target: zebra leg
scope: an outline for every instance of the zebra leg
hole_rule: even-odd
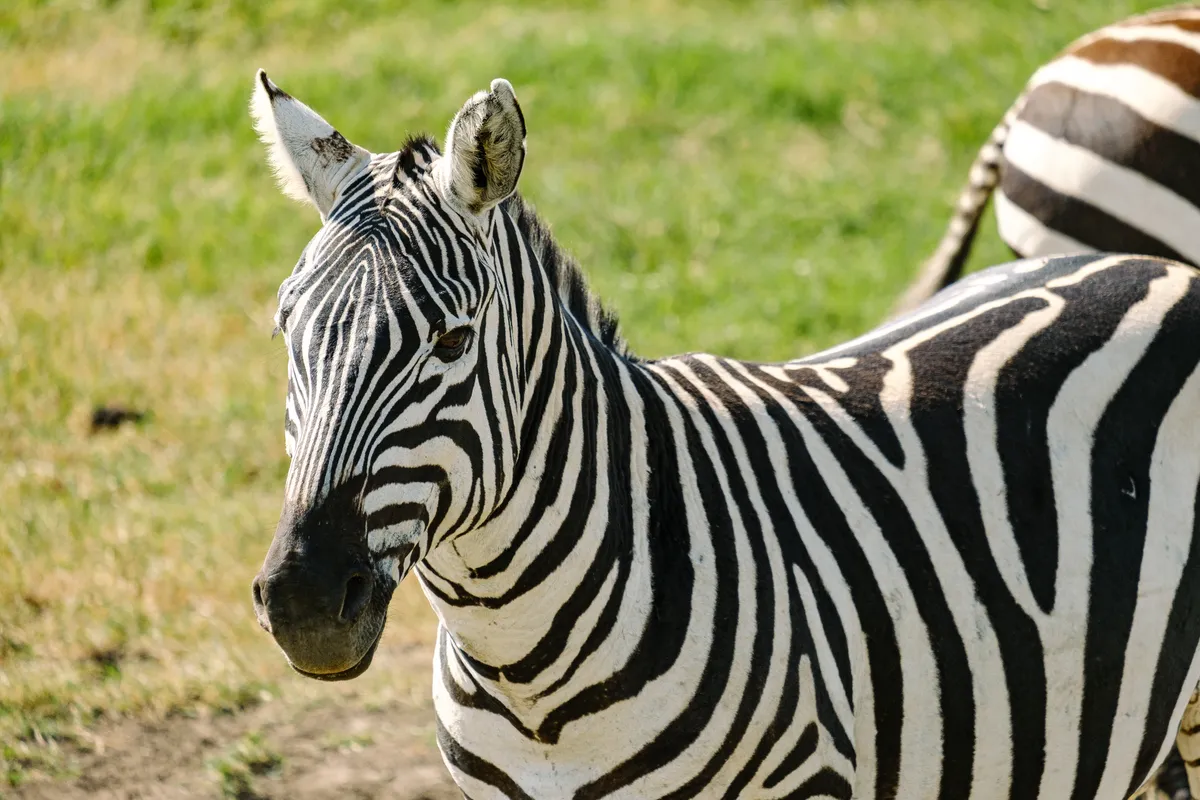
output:
[[[1178,749],[1173,747],[1164,762],[1129,800],[1190,800],[1191,796],[1187,782],[1186,770]]]
[[[1176,795],[1172,797],[1200,797],[1200,687],[1196,688],[1191,697],[1182,717],[1177,737],[1175,750],[1180,758],[1180,763],[1190,789],[1190,795]]]
[[[1192,796],[1188,782],[1189,778],[1187,768],[1178,748],[1173,746],[1166,760],[1157,771],[1153,780],[1153,793],[1148,792],[1146,798],[1155,796],[1169,800],[1191,800]]]
[[[1200,713],[1200,686],[1193,693],[1182,717],[1175,745],[1164,762],[1136,796],[1135,800],[1189,800],[1200,795],[1200,757]]]

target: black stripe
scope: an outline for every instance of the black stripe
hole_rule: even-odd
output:
[[[1055,138],[1085,149],[1111,163],[1141,174],[1194,205],[1200,204],[1200,144],[1194,140],[1148,120],[1131,107],[1111,97],[1089,93],[1058,82],[1051,82],[1039,86],[1030,93],[1019,118]]]
[[[869,728],[875,731],[876,775],[876,797],[885,800],[894,799],[899,781],[904,686],[901,677],[899,647],[886,602],[855,533],[829,489],[798,429],[789,421],[780,431],[787,454],[791,477],[804,514],[832,553],[851,593],[863,632],[874,704],[874,718]],[[793,384],[763,376],[759,378],[782,394],[802,414],[810,409],[812,401]],[[805,550],[800,542],[795,542],[793,553]],[[836,627],[825,621],[826,631]]]
[[[815,598],[818,621],[826,639],[825,645],[833,657],[836,675],[825,675],[818,660],[811,635],[811,623],[805,618],[804,610],[793,575],[789,583],[794,622],[800,638],[796,653],[813,655],[811,667],[816,685],[823,686],[837,680],[853,712],[854,706],[854,689],[849,649],[844,624],[825,585],[825,579],[816,568],[798,530],[798,520],[790,516],[776,480],[762,480],[764,499],[772,513],[772,521],[787,565],[799,567]],[[850,731],[845,730],[832,705],[828,690],[816,692],[816,702],[819,722],[830,734],[834,747],[853,764],[857,762]],[[789,447],[802,445],[798,431],[784,410],[762,389],[747,383],[760,397],[783,445],[789,466],[795,462]],[[749,438],[748,447],[756,475],[778,475],[780,465],[766,463],[766,444],[757,438]],[[760,368],[750,366],[750,374],[760,382],[778,389],[781,384]],[[795,478],[790,472],[786,477],[790,480]]]
[[[556,612],[545,634],[533,648],[521,659],[500,669],[500,675],[514,683],[529,683],[561,656],[580,617],[597,597],[607,577],[613,569],[623,540],[628,540],[628,531],[610,523],[605,529],[596,557],[580,583],[576,585]],[[599,479],[595,458],[583,458],[581,471],[573,486],[563,488],[571,493],[571,501],[560,528],[497,605],[485,604],[491,607],[497,607],[546,582],[570,555],[577,545],[579,536],[595,503]],[[581,393],[583,404],[581,419],[575,421],[582,436],[571,437],[584,453],[596,453],[598,387],[594,375],[584,369]],[[554,742],[550,734],[542,734],[542,741]]]
[[[610,596],[587,637],[574,656],[570,665],[561,677],[539,694],[539,698],[549,696],[569,682],[583,664],[613,632],[628,583],[633,555],[633,528],[632,505],[628,500],[634,491],[631,478],[632,464],[622,460],[621,454],[628,454],[629,462],[633,460],[635,448],[642,444],[632,442],[629,429],[630,410],[622,392],[608,391],[605,398],[608,405],[607,445],[610,458],[608,473],[609,488],[608,527],[605,532],[606,543],[601,547],[611,551],[615,560],[616,575]],[[621,386],[615,363],[611,359],[597,358],[606,385],[610,387]]]
[[[1045,765],[1045,725],[1046,693],[1042,646],[1035,622],[1018,606],[998,569],[985,532],[979,499],[971,482],[963,479],[971,474],[963,419],[964,387],[979,350],[1045,302],[1031,300],[1007,304],[947,330],[910,351],[913,374],[912,422],[925,451],[928,486],[951,539],[958,551],[980,602],[985,608],[1000,651],[1011,711],[1012,781],[1009,796],[1015,798],[1036,797]],[[1012,433],[1001,425],[999,439],[1003,443]],[[966,765],[947,765],[960,771]]]
[[[1080,284],[1059,289],[1056,293],[1066,299],[1066,306],[1052,325],[1031,339],[999,372],[996,389],[998,441],[997,448],[1004,474],[1006,499],[1013,531],[1034,598],[1045,613],[1054,608],[1059,545],[1058,514],[1052,476],[1048,424],[1049,414],[1064,381],[1087,357],[1107,343],[1121,319],[1124,303],[1100,304],[1091,289],[1098,284],[1091,278]],[[1144,289],[1139,281],[1130,281],[1130,290]]]
[[[765,684],[773,659],[785,664],[791,655],[791,642],[775,642],[774,619],[778,589],[774,584],[769,560],[762,537],[756,534],[772,525],[772,520],[758,517],[751,501],[747,481],[727,480],[737,513],[742,523],[751,552],[749,562],[738,566],[738,581],[754,580],[754,635],[746,684],[732,722],[721,744],[701,770],[679,789],[665,796],[663,800],[680,800],[700,794],[725,764],[743,738],[756,708],[762,697],[754,688]],[[718,463],[726,476],[739,475],[740,469],[733,448],[712,404],[708,402],[700,390],[675,368],[667,369],[695,401],[716,446]],[[719,396],[728,409],[737,409],[744,405],[722,379],[700,361],[688,358],[687,363],[701,382]],[[748,436],[758,436],[757,426],[753,419],[739,414],[735,419],[738,437],[744,443]],[[763,746],[772,744],[784,730],[784,726],[774,726],[766,732],[760,742]],[[714,636],[726,635],[732,640],[737,635],[736,624],[729,631],[714,630]],[[712,491],[719,492],[719,485],[713,485]],[[769,475],[771,471],[752,474]],[[777,646],[782,654],[775,656]]]
[[[767,530],[773,531],[779,543],[786,570],[794,566],[799,567],[814,596],[818,620],[808,621],[793,575],[788,574],[787,588],[792,620],[794,645],[787,661],[795,665],[805,655],[809,656],[819,723],[829,732],[835,748],[853,764],[856,759],[849,732],[845,730],[833,707],[827,685],[837,682],[853,708],[854,688],[851,681],[852,674],[844,626],[800,536],[796,518],[792,517],[781,491],[780,479],[790,480],[792,476],[783,470],[790,462],[772,462],[768,457],[767,443],[758,424],[741,414],[734,414],[751,468],[750,474],[755,476],[769,517]],[[761,397],[775,428],[768,433],[778,436],[795,436],[795,426],[764,390],[747,381],[741,381],[730,361],[727,367],[734,377],[721,376],[721,380],[737,380]],[[751,760],[756,765],[793,720],[795,709],[785,704],[760,743],[761,753]],[[814,623],[819,624],[826,637],[825,646],[833,657],[837,674],[824,675],[811,629]],[[750,374],[767,383],[763,370],[751,368]]]
[[[1083,200],[1058,192],[1006,162],[1003,168],[1000,189],[1010,201],[1049,228],[1097,250],[1152,255],[1187,262],[1185,257],[1149,234],[1118,219]]]
[[[521,256],[526,244],[518,237],[514,221],[508,214],[502,214],[496,224],[493,243],[495,252],[508,267],[507,276],[512,304],[507,310],[511,317],[508,323],[512,328],[515,351],[506,355],[515,362],[517,369],[516,382],[519,391],[528,385],[529,377],[527,365],[528,349],[532,341],[531,332],[524,330],[524,308],[526,284],[531,278],[523,268]]]
[[[642,401],[648,430],[647,453],[650,470],[646,495],[655,499],[648,510],[649,571],[652,577],[651,607],[646,611],[646,625],[635,649],[624,666],[599,683],[589,686],[548,714],[540,730],[546,735],[572,721],[638,695],[649,682],[661,676],[672,666],[684,641],[687,626],[679,622],[690,619],[694,572],[690,559],[679,556],[690,548],[688,533],[678,522],[686,518],[686,504],[679,478],[679,463],[665,408],[646,375],[638,371],[629,374]]]
[[[527,794],[502,770],[461,746],[449,733],[438,718],[437,723],[437,735],[439,746],[445,760],[461,772],[495,788],[511,800],[534,800]]]
[[[794,746],[775,769],[766,777],[762,785],[766,789],[771,789],[811,758],[816,751],[819,738],[816,723],[810,723],[804,730]]]
[[[489,455],[491,459],[494,476],[493,480],[496,487],[505,485],[507,479],[502,441],[513,443],[517,441],[513,421],[506,406],[506,401],[511,395],[502,367],[505,362],[506,346],[502,338],[478,337],[476,361],[472,376],[479,386],[477,401],[483,406],[490,442]],[[475,529],[482,521],[487,510],[481,503],[469,520],[464,520],[464,529]],[[477,469],[474,474],[481,474]]]
[[[806,365],[788,366],[788,377],[800,384],[817,387],[829,394],[839,397],[839,401],[856,419],[864,432],[892,465],[901,469],[906,465],[903,450],[892,426],[883,412],[881,393],[884,379],[892,368],[892,363],[879,352],[861,355],[852,365],[831,370],[850,387],[845,393],[828,387],[819,372]]]
[[[696,689],[685,708],[633,756],[606,774],[580,788],[574,796],[579,800],[601,797],[628,785],[673,761],[696,740],[716,710],[714,700],[720,697],[732,665],[737,613],[739,570],[750,565],[739,565],[733,541],[731,510],[725,504],[715,472],[720,467],[710,461],[697,429],[685,407],[680,406],[688,450],[695,471],[713,551],[713,567],[716,572],[716,594],[710,648]],[[688,539],[689,533],[680,523],[687,518],[681,513],[667,522],[674,535],[663,539]],[[661,650],[649,659],[658,661],[663,669],[677,658],[678,650],[668,653]],[[670,562],[687,562],[688,544],[668,555]],[[682,621],[691,618],[691,608],[670,621],[676,628],[684,629]],[[655,587],[655,595],[672,591],[669,585]],[[670,391],[660,377],[652,376],[665,391]]]
[[[581,378],[587,384],[587,376],[582,374],[575,349],[569,346],[564,353],[565,359],[563,370],[554,382],[549,374],[541,376],[548,384],[557,383],[555,390],[561,397],[561,410],[555,421],[544,457],[546,464],[565,465],[572,445],[579,445],[574,440],[576,431],[590,439],[588,443],[594,448],[595,435],[589,424],[581,424],[575,417],[574,404],[578,393],[584,408],[595,399],[577,384]],[[589,482],[589,459],[581,459],[580,472],[575,485],[564,487],[561,482],[564,472],[549,473],[546,480],[539,482],[532,506],[517,530],[508,540],[504,549],[490,561],[472,570],[469,578],[479,580],[493,578],[508,569],[519,550],[538,527],[545,514],[555,503],[561,492],[573,492],[571,508],[576,511],[577,502],[582,499],[579,493]],[[518,595],[507,594],[504,598],[480,599],[480,603],[491,608],[496,608]],[[518,464],[516,474],[523,474],[533,447],[524,450],[526,463]],[[520,483],[514,480],[514,490]],[[595,452],[592,448],[583,452]],[[587,508],[592,504],[589,498]]]
[[[827,797],[839,800],[851,800],[853,789],[845,779],[826,766],[802,784],[793,792],[786,796],[785,800],[805,800],[816,797]]]
[[[966,797],[969,793],[974,744],[975,709],[972,694],[959,688],[969,686],[971,678],[964,642],[958,631],[928,551],[919,533],[916,521],[893,485],[822,409],[812,404],[803,410],[820,433],[866,509],[872,516],[895,557],[913,597],[922,622],[927,630],[937,672],[936,680],[942,723],[942,757],[943,769],[938,797],[944,800]],[[876,687],[875,698],[880,696],[882,688]],[[889,626],[892,621],[889,614],[885,618]]]

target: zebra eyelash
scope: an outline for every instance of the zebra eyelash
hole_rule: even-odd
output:
[[[282,326],[277,324],[273,329],[271,335],[271,339],[274,340],[277,336],[283,332]]]

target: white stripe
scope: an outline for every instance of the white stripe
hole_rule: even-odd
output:
[[[884,595],[900,655],[903,719],[900,760],[901,764],[896,797],[933,797],[940,780],[943,730],[939,698],[938,672],[931,639],[906,574],[890,541],[885,536],[868,503],[864,500],[823,437],[807,419],[799,417],[797,426],[811,457],[825,480],[826,486],[856,537],[880,591]],[[856,423],[833,398],[816,389],[806,388],[806,392],[843,432],[848,432]]]
[[[1078,57],[1066,56],[1048,64],[1037,72],[1029,84],[1030,88],[1050,82],[1057,82],[1081,91],[1113,99],[1127,106],[1144,118],[1158,125],[1175,131],[1193,140],[1200,141],[1200,101],[1163,77],[1133,64],[1097,64]]]
[[[849,700],[844,690],[844,681],[849,676],[843,676],[838,669],[819,610],[813,589],[800,566],[793,563],[792,573],[802,605],[805,621],[812,637],[817,662],[821,670],[823,680],[820,688],[826,692],[840,724],[848,737],[852,737],[854,729],[854,714],[850,707]],[[853,642],[847,642],[848,646],[853,650]]]
[[[644,631],[653,602],[652,579],[649,550],[649,525],[650,503],[648,488],[649,470],[646,445],[649,440],[645,427],[645,413],[641,398],[634,387],[627,367],[621,366],[622,389],[629,409],[629,440],[632,446],[628,455],[631,482],[632,554],[627,577],[615,623],[608,637],[581,665],[568,683],[542,701],[549,707],[557,706],[587,686],[600,683],[626,666],[640,643],[639,637],[630,635],[629,631]],[[578,648],[568,648],[568,652],[578,652]]]
[[[788,566],[778,535],[762,537],[774,589],[773,634],[774,649],[767,679],[761,688],[756,688],[756,707],[748,730],[765,730],[779,709],[784,677],[799,652],[799,641],[792,629]],[[754,415],[769,453],[771,443],[779,444],[780,434],[763,410],[763,400],[743,383],[744,366],[702,354],[699,358],[737,395],[737,403],[732,406],[723,402],[701,383],[697,383],[709,404],[719,409],[723,404],[730,413],[716,415],[727,435],[737,463],[733,467],[741,476],[754,474],[747,443],[732,420],[738,408],[744,407],[759,410]],[[837,670],[817,608],[814,594],[799,566],[792,563],[792,570],[805,612],[805,619],[822,673],[822,685],[813,690],[825,689],[845,732],[853,731],[853,715],[844,691],[845,678]],[[758,520],[751,520],[757,530],[771,529],[771,516],[759,486],[768,481],[778,490],[785,472],[758,476],[757,480],[744,482]],[[760,743],[756,737],[745,736],[727,760],[726,766],[715,776],[710,785],[715,788],[728,786],[739,769],[748,762]],[[798,739],[808,722],[818,722],[815,706],[799,705],[791,711],[790,727]],[[848,764],[836,765],[836,751],[831,747],[822,758],[842,774],[851,777],[854,771]],[[780,752],[778,742],[766,756]],[[786,464],[785,456],[770,463]]]
[[[986,540],[995,565],[1015,601],[1033,620],[1044,616],[1034,596],[1011,522],[1007,499],[1004,469],[998,449],[999,429],[996,390],[1002,367],[1027,346],[1029,340],[1054,324],[1065,304],[1061,297],[1051,292],[1037,291],[1022,294],[1017,297],[1037,297],[1048,302],[1046,307],[1030,313],[978,351],[968,372],[964,393],[963,420],[968,462],[978,498]],[[1000,305],[989,304],[980,308],[980,312]]]
[[[1175,44],[1200,52],[1200,35],[1171,25],[1124,25],[1111,27],[1103,31],[1103,37],[1124,42],[1145,41],[1151,41]]]
[[[861,452],[868,456],[896,491],[911,516],[929,558],[957,632],[963,644],[970,675],[970,689],[975,708],[975,741],[990,743],[985,747],[975,747],[973,755],[971,797],[995,792],[1002,794],[1011,773],[1011,741],[1010,704],[1004,664],[995,629],[932,493],[926,453],[911,417],[915,396],[913,350],[946,331],[960,327],[967,320],[955,319],[927,328],[885,350],[881,355],[893,364],[884,377],[879,399],[904,453],[904,468],[898,469],[878,451],[878,446],[857,427],[842,426]],[[972,315],[984,313],[979,308]]]
[[[1016,122],[1004,151],[1012,165],[1058,192],[1072,197],[1079,198],[1157,239],[1186,257],[1200,261],[1200,210],[1184,199],[1138,173],[1115,165],[1085,149],[1054,138],[1027,123]]]
[[[551,786],[562,790],[554,796],[569,796],[576,788],[603,775],[637,753],[643,742],[651,740],[682,713],[695,695],[701,676],[693,666],[706,660],[711,649],[715,622],[716,570],[715,555],[697,474],[691,461],[682,409],[677,398],[655,385],[656,394],[665,407],[665,419],[659,431],[668,438],[677,455],[678,479],[682,489],[683,523],[690,534],[688,554],[693,568],[690,607],[692,613],[684,623],[683,643],[671,668],[645,685],[639,694],[565,726],[557,746],[533,741],[486,711],[457,705],[443,689],[434,688],[434,705],[439,718],[459,743],[470,752],[485,754],[489,761],[514,771],[513,764],[522,767],[513,777],[525,790],[537,794],[537,786]],[[509,605],[498,611],[518,618]],[[664,766],[668,770],[679,766],[676,761]],[[603,749],[595,746],[597,740],[607,744]],[[444,619],[447,608],[437,606]]]
[[[778,480],[779,488],[790,517],[795,523],[801,542],[817,573],[817,578],[834,606],[848,652],[851,669],[859,671],[845,676],[837,668],[822,621],[815,610],[806,610],[806,618],[813,638],[825,690],[844,730],[854,745],[860,764],[874,763],[874,736],[868,735],[856,740],[855,721],[873,720],[874,712],[863,634],[849,584],[836,559],[826,543],[817,533],[802,507],[792,480]],[[754,384],[784,411],[792,425],[798,426],[802,417],[796,406],[775,388],[751,375],[744,364],[731,362],[727,365],[743,381]],[[769,460],[772,464],[787,465],[789,461],[781,434],[763,414],[756,418],[763,434]],[[759,774],[769,774],[790,748],[782,738],[764,762]],[[811,591],[798,565],[793,565],[794,576],[806,607],[815,606],[809,598]],[[857,789],[861,797],[874,794],[873,776],[866,770],[860,770]],[[791,380],[782,368],[764,367],[765,371],[786,382]],[[855,706],[853,710],[845,690],[848,685],[855,694]],[[844,359],[846,366],[853,366],[855,359]],[[794,744],[795,738],[786,741]]]

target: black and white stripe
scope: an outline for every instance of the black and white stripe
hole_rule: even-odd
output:
[[[1126,20],[1083,37],[1036,72],[979,154],[943,239],[900,305],[909,309],[961,275],[988,198],[994,191],[1000,236],[1019,257],[1098,251],[1149,254],[1200,265],[1200,7],[1171,9]]]
[[[1200,276],[1190,267],[1154,258],[1089,255],[1019,262],[972,275],[911,314],[845,345],[795,362],[756,365],[699,353],[645,362],[623,351],[614,326],[527,204],[515,195],[476,215],[445,195],[462,149],[442,155],[419,139],[341,181],[323,227],[280,292],[280,318],[290,352],[288,505],[354,519],[380,574],[399,580],[411,565],[441,621],[434,667],[440,748],[456,782],[471,798],[869,798],[1120,798],[1134,792],[1166,756],[1200,668],[1200,520]],[[474,338],[461,357],[443,363],[430,343],[454,326],[470,326]],[[492,165],[485,148],[513,133],[501,128],[477,140],[477,164]],[[486,174],[458,187],[495,198]],[[281,642],[293,661],[309,654]]]

